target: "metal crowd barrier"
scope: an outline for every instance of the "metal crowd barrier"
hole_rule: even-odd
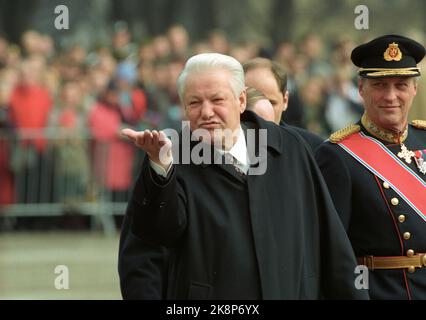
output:
[[[99,225],[107,236],[115,234],[117,227],[114,220],[114,215],[122,215],[125,211],[133,182],[126,189],[114,190],[106,185],[106,175],[101,174],[107,169],[108,151],[112,143],[108,141],[103,142],[97,141],[87,133],[78,133],[54,128],[43,130],[0,131],[0,219],[4,220],[6,225],[13,229],[14,220],[19,217],[35,217],[60,216],[69,213],[91,216],[91,226],[96,229]],[[121,165],[119,161],[113,164],[115,169]],[[141,159],[135,157],[135,164]],[[134,165],[132,170],[138,170]]]

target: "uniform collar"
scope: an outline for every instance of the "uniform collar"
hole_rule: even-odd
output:
[[[366,113],[365,112],[361,119],[361,122],[363,126],[369,133],[375,137],[380,139],[381,140],[393,143],[399,144],[403,142],[407,139],[408,133],[408,124],[406,127],[402,132],[398,133],[385,129],[382,128],[373,123],[368,117]]]

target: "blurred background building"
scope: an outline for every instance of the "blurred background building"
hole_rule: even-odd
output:
[[[108,299],[120,298],[116,270],[118,234],[127,199],[143,155],[119,135],[121,127],[130,127],[140,130],[147,128],[180,128],[183,114],[176,92],[176,80],[187,58],[197,53],[214,51],[231,55],[242,62],[258,56],[274,59],[288,71],[291,96],[289,108],[283,117],[287,122],[305,128],[324,137],[358,119],[363,111],[357,91],[356,72],[350,60],[351,49],[360,42],[381,34],[394,33],[408,35],[425,44],[426,16],[426,2],[419,0],[371,0],[362,2],[368,9],[368,29],[356,30],[354,23],[359,0],[343,0],[314,1],[310,0],[100,0],[82,1],[60,0],[0,0],[0,298],[65,298]],[[62,292],[53,288],[54,266],[70,264],[70,291]],[[420,80],[418,94],[413,110],[413,117],[426,119],[424,80]],[[55,28],[55,7],[65,4],[69,13],[69,29],[59,30]]]

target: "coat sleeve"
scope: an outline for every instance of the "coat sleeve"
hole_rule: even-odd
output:
[[[352,190],[352,180],[349,169],[345,163],[343,157],[342,150],[338,150],[339,147],[328,142],[321,145],[317,150],[315,156],[319,167],[325,180],[337,212],[339,215],[346,230],[348,230],[351,214]]]
[[[187,225],[186,208],[186,199],[184,191],[177,179],[176,166],[173,165],[168,178],[164,179],[156,174],[150,167],[148,157],[146,157],[143,164],[141,173],[136,182],[134,190],[130,200],[128,214],[132,216],[131,229],[134,234],[143,240],[168,247],[176,247]]]
[[[355,287],[356,274],[355,269],[357,265],[356,259],[348,237],[334,206],[325,182],[316,164],[312,163],[319,216],[319,225],[320,261],[321,278],[320,276],[321,291],[324,298],[331,299],[370,299],[367,290],[360,290]]]
[[[118,269],[120,281],[120,286],[123,299],[130,300],[157,300],[166,298],[167,286],[167,275],[168,269],[169,251],[164,247],[150,243],[139,238],[130,231],[131,216],[126,214],[124,218],[121,230],[118,260]],[[128,211],[133,209],[129,207]]]
[[[355,274],[355,269],[357,265],[356,259],[349,239],[333,203],[331,196],[320,170],[311,152],[305,152],[305,156],[299,157],[305,161],[299,161],[304,167],[307,177],[305,183],[300,191],[303,195],[305,207],[303,211],[305,215],[303,231],[303,243],[305,247],[301,249],[305,251],[304,261],[305,267],[310,275],[317,274],[319,289],[319,294],[305,294],[309,297],[316,297],[328,299],[370,299],[367,290],[358,290],[355,286],[355,281],[358,274]],[[303,290],[313,290],[311,286],[307,285],[309,279],[304,279],[302,285]]]

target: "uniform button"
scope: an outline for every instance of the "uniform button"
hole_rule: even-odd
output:
[[[423,254],[422,260],[423,266],[426,266],[426,253],[424,256]]]
[[[160,208],[161,208],[165,207],[166,203],[167,202],[160,202],[159,207]]]
[[[148,200],[145,198],[143,198],[142,202],[142,206],[143,204],[144,206],[148,204]]]
[[[401,223],[403,223],[404,222],[406,218],[405,215],[401,215],[398,217],[398,221]]]
[[[413,257],[414,255],[414,250],[410,249],[408,250],[407,251],[407,256],[409,257]]]
[[[410,266],[409,268],[408,266],[408,272],[410,273],[414,273],[415,271],[415,267],[414,266]]]
[[[391,203],[393,206],[397,206],[399,203],[399,202],[398,198],[393,198],[391,199]]]
[[[384,181],[383,186],[385,189],[389,189],[390,187],[389,183],[385,182]]]
[[[411,236],[410,232],[406,232],[403,234],[403,238],[406,240],[408,240],[412,237]]]

